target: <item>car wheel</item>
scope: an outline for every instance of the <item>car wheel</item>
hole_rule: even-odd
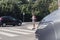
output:
[[[3,22],[2,27],[6,27],[6,24],[4,23]]]
[[[18,23],[18,26],[21,26],[21,23]]]

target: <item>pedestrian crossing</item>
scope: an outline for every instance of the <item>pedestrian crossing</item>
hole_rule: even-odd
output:
[[[21,35],[29,35],[34,33],[36,31],[26,29],[22,29],[14,28],[1,28],[0,31],[0,35],[3,35],[9,37],[15,37]]]
[[[0,32],[1,35],[3,35],[11,37],[17,36],[18,35],[14,34],[4,32]]]

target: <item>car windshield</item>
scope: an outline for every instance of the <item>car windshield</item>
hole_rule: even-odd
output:
[[[16,20],[16,19],[10,16],[3,16],[3,18],[8,18],[12,20]]]

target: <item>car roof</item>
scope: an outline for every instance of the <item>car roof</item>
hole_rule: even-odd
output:
[[[12,17],[10,16],[1,16],[4,17]]]
[[[51,21],[55,22],[56,21],[60,21],[60,8],[56,10],[51,13],[42,19],[45,21]]]

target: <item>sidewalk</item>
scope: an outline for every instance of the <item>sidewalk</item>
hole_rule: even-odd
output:
[[[28,29],[32,29],[33,27],[33,23],[29,24],[27,26]],[[39,22],[36,22],[35,24],[35,28],[37,28]]]
[[[22,28],[32,30],[33,26],[33,23],[31,22],[23,22],[22,25],[21,29]],[[35,28],[37,28],[37,27],[39,23],[40,22],[35,22]]]

